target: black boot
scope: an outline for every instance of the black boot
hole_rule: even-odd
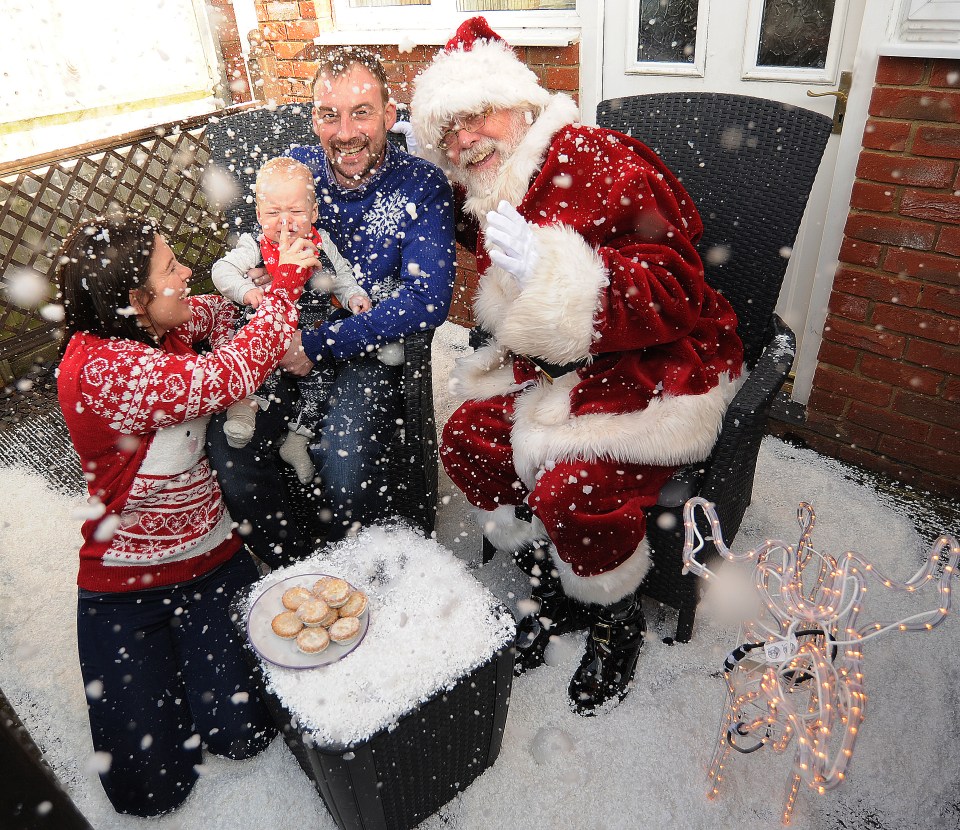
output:
[[[530,578],[535,587],[540,577],[552,569],[552,562],[550,554],[550,541],[546,539],[538,539],[523,545],[512,553],[512,557],[517,567]]]
[[[517,675],[543,664],[545,651],[552,635],[560,635],[585,628],[591,623],[592,617],[588,607],[564,594],[559,577],[553,569],[550,558],[536,559],[536,552],[527,551],[533,565],[528,572],[521,563],[519,553],[514,556],[521,568],[530,574],[532,583],[531,600],[538,603],[538,610],[522,618],[518,623],[515,643],[516,659],[513,672]]]
[[[639,653],[643,645],[646,626],[639,596],[632,594],[608,606],[593,606],[595,615],[588,634],[586,652],[569,686],[569,696],[577,713],[586,716],[594,715],[596,707],[612,699],[622,700],[634,673]]]

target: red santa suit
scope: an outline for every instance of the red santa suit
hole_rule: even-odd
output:
[[[707,458],[719,432],[724,412],[739,386],[743,357],[732,306],[705,283],[702,265],[694,246],[703,228],[688,194],[651,149],[622,134],[581,125],[576,105],[567,95],[546,93],[502,41],[487,40],[439,56],[418,81],[412,107],[416,139],[430,154],[446,126],[460,114],[495,108],[530,108],[532,123],[516,150],[503,161],[492,191],[460,200],[465,219],[474,223],[480,282],[474,305],[475,320],[493,336],[485,346],[460,360],[451,381],[466,400],[444,426],[440,456],[449,475],[483,515],[485,532],[501,546],[518,527],[511,508],[526,501],[550,538],[565,592],[581,601],[609,605],[637,589],[650,566],[644,513],[677,466]],[[532,225],[538,254],[533,271],[521,290],[515,277],[492,263],[483,245],[486,215],[505,199]],[[530,359],[579,367],[551,379]],[[456,179],[463,176],[442,152],[431,155]]]

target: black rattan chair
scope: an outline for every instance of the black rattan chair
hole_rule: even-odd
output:
[[[390,446],[385,477],[388,485],[386,497],[392,500],[392,512],[430,535],[434,529],[437,509],[438,453],[432,384],[431,343],[434,334],[432,330],[408,335],[404,340],[405,362],[403,376],[403,423]],[[309,141],[312,135],[310,105],[289,104],[271,108],[249,109],[212,120],[206,131],[206,140],[211,152],[211,161],[236,179],[240,186],[240,197],[224,210],[232,232],[256,232],[257,227],[253,188],[258,168],[267,159],[284,154],[290,147]],[[390,139],[402,146],[402,136],[390,135]]]
[[[690,640],[701,583],[694,575],[681,576],[683,539],[682,508],[687,499],[698,494],[715,503],[726,541],[733,540],[751,498],[758,453],[770,406],[791,369],[795,348],[795,335],[774,313],[788,261],[783,250],[792,248],[831,128],[831,120],[821,114],[764,99],[712,93],[666,93],[607,100],[598,104],[597,124],[635,137],[651,147],[682,182],[698,208],[705,227],[699,248],[704,260],[707,282],[727,296],[737,314],[750,376],[729,407],[714,451],[707,461],[681,469],[661,493],[660,503],[648,513],[648,533],[654,561],[641,592],[679,610],[676,641]],[[708,542],[707,556],[717,553]]]

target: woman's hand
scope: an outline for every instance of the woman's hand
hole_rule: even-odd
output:
[[[279,258],[279,265],[287,265],[291,264],[304,269],[312,269],[320,264],[316,246],[310,240],[292,236],[287,225],[285,223],[281,228],[278,244]]]
[[[306,355],[302,345],[301,333],[298,329],[293,335],[286,351],[279,363],[279,368],[288,373],[298,377],[304,377],[312,370],[314,363]]]

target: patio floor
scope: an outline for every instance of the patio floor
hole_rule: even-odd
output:
[[[56,384],[50,367],[40,367],[0,394],[0,466],[23,466],[39,474],[57,491],[74,495],[83,492],[83,480],[56,401]],[[940,532],[960,530],[960,505],[946,498],[918,492],[880,475],[849,468],[843,477],[869,487],[882,502],[903,516],[909,516],[921,537],[928,545]],[[891,830],[893,826],[885,818],[872,815],[867,804],[856,806],[857,789],[850,789],[850,801],[841,802],[850,813],[837,809],[817,816],[817,803],[809,799],[810,818],[818,830],[839,830],[852,826],[869,826]],[[666,651],[654,640],[647,655],[644,675],[631,703],[639,706],[644,691],[658,673],[680,661],[694,659],[694,648],[684,652]],[[454,505],[446,507],[447,516],[440,518],[452,527],[437,531],[446,545],[455,540],[452,550],[469,548],[468,555],[479,550],[477,538],[454,538],[467,535],[458,515],[450,518]],[[960,815],[954,789],[939,806],[941,817]],[[523,695],[531,693],[529,685],[517,688],[516,711],[525,711]],[[442,421],[448,402],[438,399],[438,415]],[[750,768],[745,761],[734,778],[744,777]],[[653,628],[660,633],[667,623],[659,619],[653,621]],[[546,668],[538,683],[549,681]],[[500,766],[514,762],[506,755]],[[625,706],[621,716],[633,711]],[[117,817],[118,826],[127,826]],[[465,816],[470,807],[463,806]],[[829,512],[825,503],[824,514]]]

